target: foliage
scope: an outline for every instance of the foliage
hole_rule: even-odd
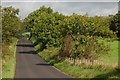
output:
[[[1,7],[0,5],[0,44],[2,41],[2,14],[1,16],[2,12]]]
[[[109,45],[105,45],[105,43],[104,42],[100,42],[100,44],[97,40],[96,37],[92,36],[87,36],[87,38],[85,42],[85,43],[79,45],[81,45],[78,50],[81,50],[82,49],[82,52],[78,51],[81,53],[79,56],[84,58],[87,59],[91,60],[92,61],[96,59],[103,54],[108,54],[110,50]],[[82,48],[82,47],[83,47],[84,48]]]
[[[110,18],[108,17],[102,17],[98,16],[92,17],[88,17],[88,15],[82,15],[84,16],[78,15],[74,13],[74,14],[70,16],[66,16],[64,20],[63,19],[63,23],[61,23],[62,29],[63,27],[62,33],[63,31],[63,35],[69,35],[69,34],[73,36],[79,35],[83,35],[88,36],[86,35],[94,36],[109,37],[113,37],[115,36],[111,30],[109,28]]]
[[[110,29],[116,33],[117,33],[117,36],[120,37],[120,10],[118,13],[111,18]]]
[[[65,37],[62,45],[61,52],[60,56],[65,57],[70,57],[74,59],[78,58],[83,59],[81,58],[90,59],[88,60],[92,61],[96,59],[103,54],[108,54],[110,50],[109,45],[108,45],[103,42],[99,42],[96,37],[92,36],[88,36],[80,35],[78,39],[78,41],[73,41],[73,39],[69,36]]]
[[[73,14],[69,16],[65,16],[57,12],[53,12],[53,11],[50,7],[46,8],[44,5],[37,10],[28,15],[28,16],[24,21],[26,29],[27,30],[30,32],[33,39],[36,40],[35,45],[40,45],[36,47],[40,47],[40,51],[44,51],[44,49],[46,49],[50,47],[61,47],[60,53],[59,56],[62,57],[70,57],[74,58],[74,59],[78,57],[80,58],[84,58],[93,60],[97,58],[102,54],[107,54],[109,50],[109,47],[103,43],[99,43],[97,40],[97,36],[98,37],[108,38],[115,37],[114,33],[109,29],[110,24],[110,18],[108,17],[99,17],[101,16],[90,17],[86,14],[82,16],[74,13]],[[37,51],[39,51],[38,49]]]
[[[117,70],[113,69],[111,71],[112,66],[110,65],[109,67],[107,66],[108,67],[101,65],[103,66],[99,65],[98,65],[94,63],[90,66],[86,66],[89,64],[84,65],[86,64],[79,65],[81,66],[76,65],[72,65],[66,61],[63,61],[59,62],[61,61],[57,62],[53,62],[57,60],[55,59],[51,59],[49,58],[48,62],[52,62],[52,64],[60,70],[74,77],[83,78],[87,78],[85,79],[92,78],[98,78],[96,79],[101,78],[111,78],[115,79],[114,78],[118,79],[120,78],[119,76],[120,74]],[[100,57],[98,57],[102,59],[101,60],[97,60],[99,61],[103,60],[101,61],[106,64],[103,65],[111,64],[114,66],[116,65],[113,63],[118,62],[118,60],[116,57],[116,61],[113,61],[114,58],[115,60],[115,55],[117,56],[118,50],[117,50],[113,50],[116,49],[117,46],[118,48],[118,41],[112,42],[111,40],[110,45],[111,47],[113,51],[112,50],[112,55],[110,54],[103,55]],[[38,54],[44,59],[45,59],[49,57],[48,54],[47,56],[43,54],[46,54],[47,51],[49,51],[50,50],[51,52],[55,50],[54,48],[50,49],[50,47],[48,50],[47,49],[45,50],[46,52],[43,53],[42,52]],[[104,42],[107,44],[107,41]],[[53,54],[55,53],[51,53],[49,54]],[[117,52],[115,53],[114,51],[115,51]]]
[[[97,39],[98,37],[107,38],[115,38],[116,35],[113,33],[117,33],[118,37],[120,35],[119,32],[120,32],[119,25],[119,13],[112,17],[113,18],[107,17],[99,17],[101,16],[90,17],[86,14],[82,16],[74,13],[70,16],[66,16],[57,12],[53,12],[53,11],[50,7],[46,8],[44,5],[37,10],[29,14],[24,20],[20,22],[20,20],[18,17],[19,10],[11,7],[3,8],[0,12],[2,11],[2,28],[3,26],[2,35],[3,45],[2,49],[3,55],[2,54],[3,62],[3,67],[7,62],[7,60],[11,57],[13,57],[11,53],[11,46],[10,41],[12,44],[12,38],[14,37],[18,37],[19,32],[30,32],[31,37],[29,38],[34,41],[35,48],[40,49],[41,52],[39,54],[40,56],[51,64],[54,64],[59,61],[63,57],[67,58],[65,57],[73,58],[75,62],[76,57],[77,58],[83,58],[88,59],[92,61],[96,59],[103,54],[107,54],[109,51],[109,45],[107,45],[103,42],[99,42]],[[63,64],[56,64],[59,66],[63,67],[63,70],[67,68],[69,69],[65,72],[69,72],[70,74],[74,73],[78,77],[93,77],[93,75],[88,75],[96,71],[94,69],[84,75],[83,74],[85,70],[85,72],[87,71],[80,67],[74,65],[72,66],[69,64],[63,62]],[[98,71],[98,75],[102,72]],[[83,72],[80,71],[83,70]]]
[[[109,17],[104,17],[98,16],[90,17],[86,14],[82,16],[74,13],[72,15],[68,16],[63,15],[57,12],[53,12],[53,11],[50,7],[46,8],[44,5],[37,10],[29,14],[28,17],[26,17],[24,21],[25,25],[24,25],[26,30],[30,32],[31,36],[31,40],[34,42],[35,48],[36,49],[39,53],[40,56],[51,64],[56,64],[54,65],[61,68],[68,73],[77,77],[94,77],[96,76],[104,73],[107,74],[107,72],[101,69],[105,69],[103,68],[105,67],[100,65],[98,68],[100,69],[93,69],[95,68],[89,69],[83,69],[82,66],[79,66],[71,65],[63,61],[59,64],[56,63],[56,59],[58,61],[66,58],[66,57],[74,59],[74,60],[78,58],[81,59],[83,58],[84,59],[90,60],[91,62],[101,56],[101,55],[104,56],[103,54],[108,54],[110,50],[109,45],[101,41],[97,41],[100,36],[102,39],[107,38],[115,38],[116,36],[114,32],[115,31],[110,30],[110,22],[111,18]],[[40,53],[38,49],[40,49]],[[95,74],[90,74],[93,73]]]
[[[2,41],[5,42],[11,42],[11,38],[14,37],[16,37],[16,33],[19,31],[20,27],[20,21],[18,17],[19,9],[15,9],[11,7],[5,7],[7,8],[3,8],[2,11]]]
[[[61,37],[59,29],[59,24],[63,18],[63,15],[58,13],[59,12],[53,12],[51,8],[49,7],[50,8],[45,8],[43,5],[41,8],[33,12],[25,19],[26,29],[31,32],[32,37],[36,38],[36,40],[39,40],[42,44],[43,49],[50,46],[59,46],[60,44],[60,35]]]
[[[73,40],[71,36],[69,35],[68,35],[63,38],[63,39],[61,48],[59,56],[64,57],[69,57],[73,54],[72,50],[73,46]]]
[[[41,55],[43,59],[44,58],[46,61],[50,61],[51,59],[55,59],[59,53],[59,48],[49,47],[48,49],[44,49],[43,51],[39,53],[40,57]]]
[[[109,50],[109,46],[108,48],[106,44],[105,46],[104,43],[98,43],[97,39],[97,35],[99,38],[100,36],[105,37],[115,37],[112,35],[114,35],[112,31],[109,30],[109,25],[108,20],[107,18],[99,17],[96,16],[96,17],[89,18],[87,15],[82,16],[76,15],[78,14],[74,14],[70,16],[66,16],[63,21],[63,23],[59,24],[62,26],[61,33],[63,37],[63,41],[62,45],[61,54],[62,58],[63,56],[66,57],[66,56],[69,57],[75,58],[74,59],[78,57],[83,58],[81,57],[93,60],[100,56],[102,54],[107,54]]]
[[[2,8],[0,12],[1,12],[2,21],[1,25],[2,23],[2,64],[3,70],[2,68],[3,72],[2,77],[5,78],[13,78],[14,74],[14,70],[15,64],[14,66],[15,62],[15,54],[14,54],[16,50],[15,51],[16,47],[15,49],[16,45],[16,40],[17,42],[16,37],[18,36],[17,33],[20,29],[20,19],[18,17],[19,9],[15,9],[11,7],[4,7],[6,8]]]

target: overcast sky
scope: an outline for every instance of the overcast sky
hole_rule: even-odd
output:
[[[71,15],[72,13],[76,13],[82,15],[86,13],[88,13],[89,16],[96,16],[94,15],[103,16],[113,15],[116,14],[118,11],[118,2],[76,2],[78,1],[74,2],[76,1],[72,2],[74,1],[70,2],[66,1],[67,2],[49,2],[51,1],[47,2],[33,1],[28,1],[24,2],[26,1],[23,2],[22,0],[20,2],[16,0],[16,2],[13,0],[12,1],[4,0],[3,2],[2,0],[2,5],[3,7],[12,6],[15,8],[19,8],[20,12],[20,18],[22,18],[22,19],[26,17],[27,15],[35,10],[40,8],[40,6],[44,6],[43,5],[47,7],[51,7],[54,11],[57,11],[65,15]]]

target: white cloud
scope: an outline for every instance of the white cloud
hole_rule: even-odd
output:
[[[90,15],[94,16],[94,15],[99,15],[100,16],[101,15],[101,16],[108,16],[108,15],[113,15],[116,14],[118,12],[118,6],[117,3],[107,3],[106,5],[105,3],[103,5],[95,7],[90,11]],[[95,14],[93,15],[93,14]],[[116,5],[115,4],[116,4]]]
[[[119,2],[119,0],[2,0],[2,2],[24,2],[22,1],[27,2],[31,2],[29,1],[34,2]]]
[[[118,10],[118,6],[117,2],[104,2],[106,3],[100,2],[4,2],[3,1],[2,6],[6,7],[7,6],[12,6],[16,8],[19,8],[20,10],[20,14],[21,18],[25,18],[28,14],[37,9],[41,6],[45,5],[46,7],[50,7],[55,11],[57,11],[66,15],[69,15],[73,13],[82,14],[88,13],[91,17],[92,16],[99,15],[106,16],[110,14],[116,14]]]

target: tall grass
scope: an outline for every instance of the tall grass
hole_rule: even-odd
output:
[[[15,57],[16,49],[17,39],[13,39],[12,43],[8,44],[10,45],[5,44],[3,45],[7,47],[5,47],[1,50],[5,50],[1,52],[7,52],[6,54],[8,55],[4,55],[6,56],[2,59],[3,64],[2,65],[2,78],[13,78],[14,76],[15,69],[15,65],[16,61],[15,63],[16,59],[16,55]],[[8,49],[9,48],[11,49]],[[4,54],[5,54],[6,53],[4,53]]]

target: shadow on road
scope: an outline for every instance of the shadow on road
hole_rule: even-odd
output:
[[[24,54],[37,54],[36,51],[29,51],[25,52],[19,52],[17,53]]]
[[[15,46],[27,47],[34,47],[34,46],[30,44],[24,45],[26,44],[19,44]]]
[[[50,64],[44,63],[39,63],[35,65],[46,66],[52,66]]]

